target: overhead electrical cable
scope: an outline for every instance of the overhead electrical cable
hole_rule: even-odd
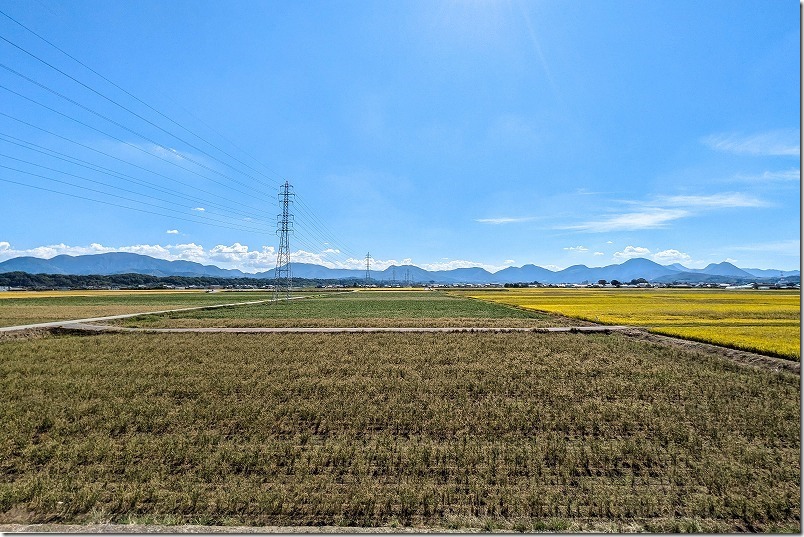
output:
[[[138,146],[92,126],[44,104],[0,84],[0,89],[7,91],[37,105],[53,112],[97,132],[138,150],[150,156],[158,159],[208,180],[226,188],[229,188],[247,196],[252,196],[253,193],[245,192],[195,171],[180,165],[175,162],[150,152]]]
[[[94,171],[99,172],[154,189],[173,196],[215,207],[255,219],[262,218],[252,213],[244,212],[206,199],[175,192],[152,182],[137,178],[133,176],[55,151],[0,132],[0,140],[37,153]]]
[[[4,41],[9,44],[47,66],[111,103],[126,111],[156,128],[180,141],[196,150],[244,175],[264,184],[264,182],[247,174],[212,155],[200,148],[147,119],[136,112],[110,98],[48,62],[0,35],[0,40]],[[3,67],[33,82],[32,80],[6,66],[1,66]],[[277,186],[275,185],[265,185],[268,186]]]
[[[6,182],[28,187],[44,190],[106,204],[112,205],[123,208],[156,214],[164,217],[188,221],[188,222],[208,224],[235,230],[265,234],[265,230],[254,229],[241,226],[236,226],[226,222],[219,221],[215,219],[191,219],[186,217],[154,212],[95,199],[86,198],[68,193],[56,191],[30,184],[13,181],[8,179],[0,178],[0,180]],[[41,178],[50,181],[65,184],[69,186],[102,194],[108,196],[158,208],[172,212],[176,212],[169,209],[159,206],[138,200],[133,200],[122,196],[101,191],[64,181],[37,174],[23,170],[16,169],[8,166],[0,165],[0,168],[4,168],[13,171]],[[216,224],[213,222],[220,222]]]
[[[221,176],[249,189],[250,186],[191,157],[178,150],[163,145],[157,141],[122,124],[117,121],[110,118],[41,83],[11,68],[4,64],[0,63],[0,67],[31,83],[88,112],[120,128],[153,144],[158,147],[211,172]],[[269,196],[268,192],[262,192],[263,195]]]
[[[266,178],[271,178],[240,160],[202,137],[153,107],[80,60],[1,10],[1,14],[24,29],[60,52],[111,85],[124,93],[152,111],[213,148]],[[282,176],[255,159],[224,136],[213,129],[194,115],[190,114],[199,122],[244,154],[279,177],[284,180]],[[30,52],[6,40],[24,52],[33,56]],[[57,70],[59,70],[53,66],[35,56],[40,61]],[[67,74],[63,73],[80,84],[85,85]],[[108,98],[96,91],[104,98]],[[95,91],[87,86],[91,91]]]
[[[267,183],[210,154],[197,146],[106,95],[33,53],[6,38],[0,37],[5,42],[102,98],[215,161],[264,186],[276,186]],[[274,179],[194,132],[147,103],[1,10],[2,15],[147,108],[215,150],[270,181]],[[8,71],[49,92],[131,133],[180,158],[250,189],[252,187],[171,148],[167,147],[144,135],[56,91],[5,65],[0,65]],[[297,225],[297,230],[309,240],[336,248],[329,248],[339,253],[348,252],[355,258],[360,257],[341,246],[341,242],[317,215],[315,211],[302,201],[298,207],[300,212],[306,215],[305,221],[301,226]],[[1,88],[84,126],[179,168],[248,196],[253,196],[253,192],[247,193],[165,158],[123,140],[3,86]],[[194,115],[188,112],[195,119],[254,162],[284,180],[282,176],[258,160]],[[187,184],[180,181],[68,139],[69,141],[153,174],[168,178],[181,184]],[[86,164],[111,171],[107,168],[83,161]],[[3,114],[17,121],[28,124],[16,118]],[[53,135],[67,139],[57,134],[46,131]],[[313,247],[305,239],[304,244]],[[259,192],[264,195],[271,199],[265,192]],[[194,187],[198,190],[213,195],[208,192]],[[175,195],[160,189],[169,195]]]
[[[110,188],[118,190],[146,198],[164,202],[173,205],[176,203],[152,195],[143,193],[117,186],[68,172],[49,167],[44,165],[28,161],[4,154],[0,152],[0,157],[4,157],[22,163],[65,175]],[[205,214],[212,214],[226,218],[237,219],[237,217],[232,217],[220,214],[213,211],[209,211],[205,210]],[[250,219],[258,224],[261,220]],[[159,207],[161,208],[170,209],[170,207]],[[7,168],[17,171],[22,171],[11,168]],[[24,170],[23,173],[31,173]]]
[[[248,206],[219,194],[214,194],[197,186],[185,182],[178,179],[144,167],[98,149],[51,131],[43,128],[0,111],[0,115],[60,139],[113,159],[136,168],[180,184],[193,189],[242,206],[256,211],[260,211],[260,209]],[[31,143],[26,141],[24,143]]]

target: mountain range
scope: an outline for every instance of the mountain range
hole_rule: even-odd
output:
[[[782,278],[800,278],[800,270],[784,271],[769,269],[740,268],[728,262],[711,264],[702,269],[692,269],[679,264],[661,265],[645,258],[633,258],[622,263],[599,267],[588,267],[584,265],[574,265],[560,271],[553,271],[531,264],[520,267],[509,267],[493,273],[479,267],[434,271],[429,271],[413,265],[392,266],[382,271],[371,271],[373,281],[409,281],[418,283],[475,284],[528,282],[553,283],[577,283],[618,280],[624,282],[641,278],[654,283],[687,282],[743,282],[756,279],[775,280]],[[176,276],[243,277],[270,279],[274,277],[273,270],[253,274],[234,269],[222,269],[216,266],[181,260],[169,261],[132,253],[116,252],[112,253],[73,256],[61,255],[48,259],[29,257],[16,257],[0,263],[0,273],[21,271],[34,274],[105,275],[135,273],[156,276]],[[314,264],[292,263],[292,275],[297,278],[318,279],[365,279],[365,270],[334,269]]]

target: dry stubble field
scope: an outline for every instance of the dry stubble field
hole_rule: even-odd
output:
[[[465,333],[445,334],[136,334],[48,337],[0,342],[0,419],[6,431],[0,440],[0,522],[99,522],[236,525],[332,525],[385,527],[413,526],[523,530],[800,531],[800,377],[744,367],[721,359],[610,334]],[[527,312],[502,306],[488,308],[477,300],[399,294],[368,297],[357,295],[341,302],[301,305],[320,319],[337,310],[354,319],[417,317],[445,319],[447,302],[462,318],[528,320]],[[533,323],[550,322],[542,315],[534,315]]]

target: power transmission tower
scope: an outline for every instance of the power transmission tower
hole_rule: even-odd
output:
[[[370,266],[371,258],[370,253],[366,253],[366,277],[365,275],[366,282],[366,286],[370,285],[371,275]]]
[[[292,277],[290,257],[289,239],[289,235],[292,230],[293,222],[293,215],[290,214],[289,207],[292,200],[295,195],[292,191],[292,187],[286,180],[284,184],[280,189],[279,200],[283,212],[277,216],[277,233],[280,238],[275,271],[274,302],[278,301],[283,295],[286,300],[290,298],[290,293],[292,285]]]

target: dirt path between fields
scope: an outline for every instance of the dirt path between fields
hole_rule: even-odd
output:
[[[605,326],[599,325],[589,326],[543,327],[200,327],[178,328],[135,328],[91,323],[71,322],[53,328],[62,333],[67,332],[134,332],[157,333],[365,333],[388,332],[395,333],[404,332],[411,333],[444,332],[448,333],[463,332],[495,332],[499,333],[514,332],[605,332],[626,330],[634,328],[627,326]]]
[[[784,371],[800,375],[800,362],[731,348],[664,335],[657,334],[640,329],[633,328],[620,331],[622,334],[642,340],[666,346],[670,346],[681,349],[695,351],[728,359],[737,363],[773,371]]]
[[[245,305],[251,305],[271,302],[275,299],[265,299],[262,300],[191,307],[157,311],[122,314],[108,316],[71,320],[63,320],[40,323],[4,327],[0,327],[0,335],[8,333],[58,328],[65,325],[99,322],[130,318],[145,315],[153,315],[177,312],[200,310],[205,310]],[[292,300],[301,299],[307,297],[291,297],[286,300]]]
[[[303,533],[327,533],[350,534],[363,533],[367,534],[386,533],[480,533],[480,529],[466,528],[456,529],[417,527],[356,527],[334,526],[217,526],[183,525],[127,524],[0,524],[0,532],[5,533],[104,533],[131,534],[135,533],[200,534],[234,533],[238,534],[257,533],[276,533],[280,534]]]

